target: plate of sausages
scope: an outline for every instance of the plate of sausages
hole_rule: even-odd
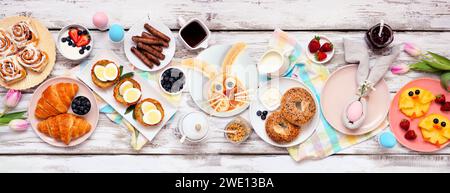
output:
[[[144,71],[157,71],[163,68],[170,63],[175,53],[175,39],[170,29],[162,23],[153,19],[145,17],[146,18],[134,24],[126,34],[124,42],[124,49],[126,56],[131,63],[137,68]]]

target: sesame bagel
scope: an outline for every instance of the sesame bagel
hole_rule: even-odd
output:
[[[290,122],[285,119],[280,111],[278,111],[269,115],[269,116],[266,121],[265,125],[265,129],[268,136],[274,141],[278,143],[288,143],[292,141],[299,135],[300,131],[300,127],[290,123]]]
[[[291,123],[295,125],[300,126],[308,122],[312,119],[316,112],[316,106],[314,100],[311,95],[306,89],[298,87],[294,87],[286,91],[282,98],[281,103],[281,112],[284,118]]]

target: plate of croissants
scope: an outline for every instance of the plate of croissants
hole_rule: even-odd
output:
[[[95,97],[91,90],[86,85],[80,81],[69,77],[62,76],[47,80],[36,89],[31,99],[28,111],[30,124],[37,135],[44,141],[51,145],[62,147],[69,147],[77,145],[88,139],[95,129],[99,118],[99,110],[97,106]]]
[[[29,17],[21,16],[12,16],[0,20],[0,85],[7,88],[21,90],[33,87],[39,84],[45,80],[52,70],[55,63],[56,55],[55,44],[51,34],[46,27],[37,20]]]

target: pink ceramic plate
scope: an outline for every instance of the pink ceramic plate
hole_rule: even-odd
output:
[[[427,90],[431,92],[435,95],[444,94],[447,99],[450,99],[450,94],[441,87],[439,80],[428,78],[422,78],[411,81],[407,84],[397,93],[392,102],[389,113],[389,119],[391,131],[393,132],[399,142],[404,146],[412,150],[423,152],[431,152],[439,150],[447,146],[450,142],[445,143],[439,147],[428,142],[424,141],[420,130],[418,127],[419,122],[424,118],[430,114],[435,113],[441,114],[447,117],[450,117],[450,113],[440,111],[440,106],[433,101],[427,114],[421,117],[412,120],[407,117],[399,110],[398,105],[399,97],[402,92],[406,89],[413,87],[419,87]],[[404,138],[406,131],[400,128],[399,124],[402,119],[410,120],[410,129],[414,130],[417,136],[416,140],[408,140]]]
[[[385,119],[389,109],[390,94],[387,85],[383,79],[375,86],[376,90],[372,91],[367,98],[367,104],[368,112],[365,120],[362,126],[358,129],[352,130],[345,127],[342,122],[341,117],[343,110],[350,100],[355,98],[357,89],[356,78],[357,65],[347,65],[337,70],[331,74],[322,91],[321,100],[321,106],[323,114],[326,119],[331,126],[340,132],[349,135],[361,135],[369,132],[377,128]]]
[[[69,147],[77,145],[83,142],[89,138],[96,128],[97,123],[99,118],[99,110],[97,105],[96,100],[92,92],[85,84],[78,80],[68,77],[57,77],[48,80],[41,84],[35,91],[31,99],[30,104],[28,110],[28,119],[35,133],[44,141],[51,145],[61,147]],[[43,92],[48,86],[61,82],[74,83],[78,84],[79,88],[78,92],[76,96],[85,96],[90,100],[91,104],[91,108],[88,114],[81,116],[83,118],[87,120],[91,125],[91,129],[88,133],[77,139],[73,140],[67,145],[60,141],[58,141],[53,138],[42,133],[37,130],[37,124],[42,120],[35,118],[35,110],[37,103]],[[73,114],[71,107],[68,112]]]

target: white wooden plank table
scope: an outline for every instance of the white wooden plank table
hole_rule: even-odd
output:
[[[409,41],[421,46],[425,50],[431,50],[450,57],[450,1],[444,0],[417,1],[401,0],[392,1],[380,0],[366,1],[352,0],[316,1],[276,0],[232,0],[222,1],[210,0],[200,1],[196,0],[150,1],[146,0],[120,1],[101,1],[79,0],[66,1],[34,0],[23,1],[1,0],[0,18],[15,15],[29,15],[42,21],[50,30],[55,38],[62,27],[72,23],[80,23],[92,29],[91,17],[96,11],[103,10],[109,14],[111,23],[119,23],[128,28],[135,22],[148,14],[159,19],[171,28],[175,34],[178,32],[177,17],[182,16],[186,18],[197,17],[206,22],[213,32],[213,40],[216,44],[243,41],[248,43],[251,57],[256,61],[266,49],[268,39],[275,26],[288,31],[305,45],[315,32],[323,34],[331,38],[336,47],[336,55],[327,67],[332,71],[345,64],[343,57],[342,37],[363,37],[366,29],[383,19],[396,30],[394,43]],[[450,147],[437,152],[424,154],[411,151],[399,145],[389,150],[381,149],[374,138],[322,160],[310,160],[297,163],[291,159],[284,148],[276,148],[265,143],[254,133],[244,144],[234,145],[227,142],[221,134],[215,134],[203,145],[180,144],[174,134],[175,123],[183,112],[198,110],[187,91],[183,96],[180,112],[156,137],[139,152],[133,151],[129,144],[130,137],[127,131],[109,121],[106,116],[101,115],[97,129],[88,141],[77,147],[63,149],[50,146],[38,138],[31,129],[22,133],[11,132],[7,127],[0,127],[0,172],[182,172],[429,172],[450,172]],[[126,61],[122,46],[113,44],[109,41],[106,33],[94,30],[95,48],[91,58],[100,49],[111,49]],[[418,77],[432,75],[412,72],[400,77],[389,73],[385,77],[392,95],[406,83]],[[58,53],[56,65],[50,77],[61,75],[79,63],[66,60]],[[197,52],[187,51],[178,44],[173,63],[183,58],[196,56]],[[34,89],[24,90],[24,97],[17,109],[26,109]],[[218,128],[223,127],[230,119],[214,118],[211,125]],[[412,58],[402,53],[395,64],[407,64],[413,62]],[[248,110],[241,115],[248,118]],[[3,94],[7,91],[1,87],[0,92]]]

